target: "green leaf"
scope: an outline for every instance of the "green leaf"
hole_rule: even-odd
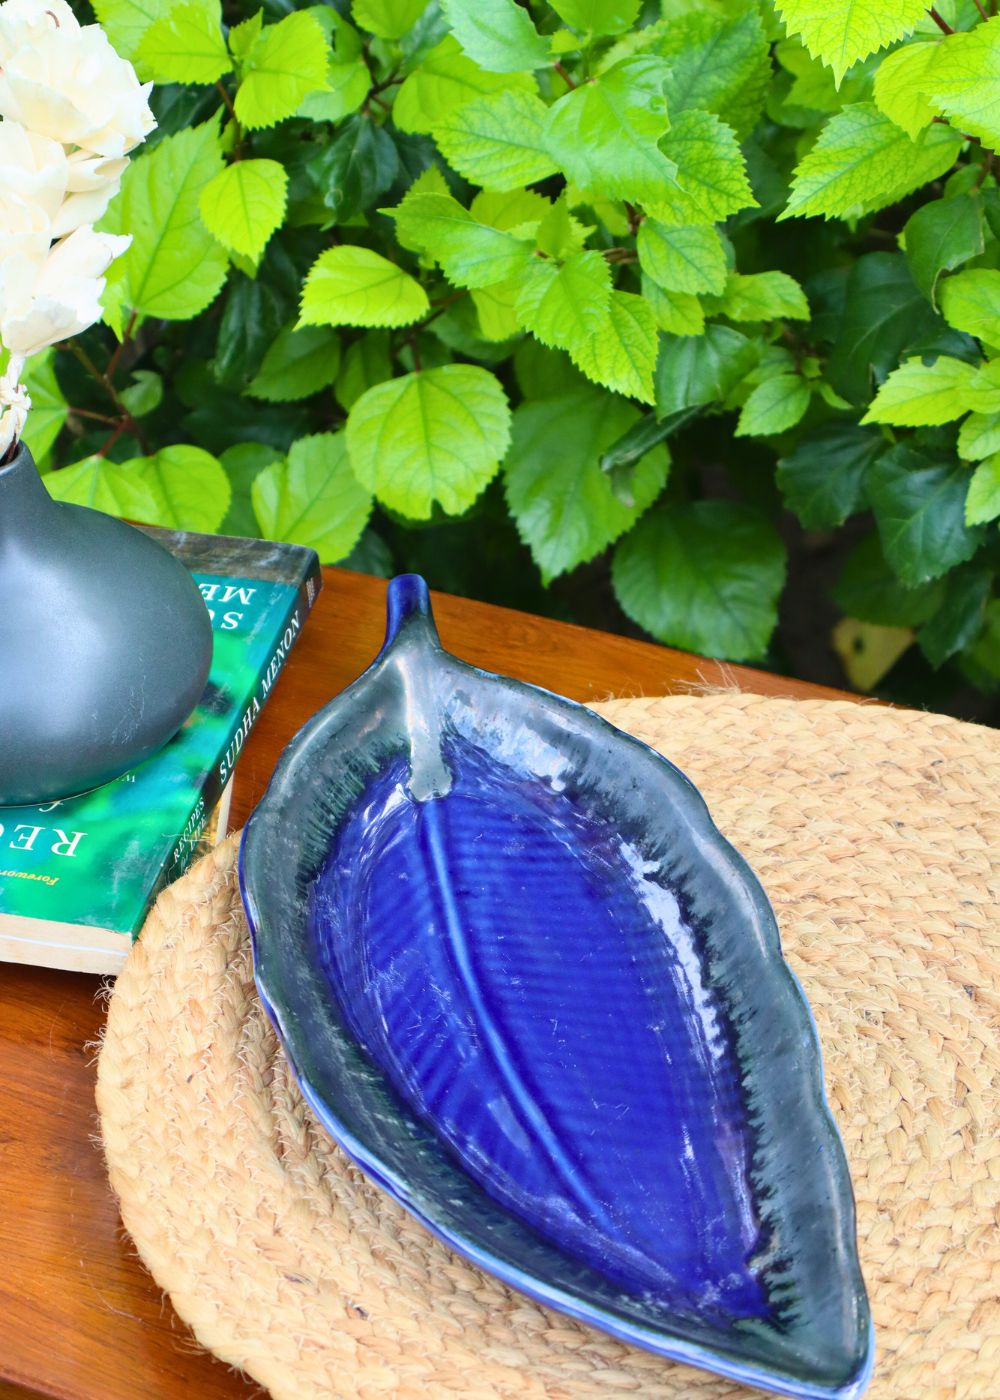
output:
[[[1000,93],[996,79],[1000,57],[1000,18],[994,17],[966,32],[947,35],[937,44],[920,87],[936,109],[954,122],[961,131],[979,139],[992,150],[1000,147]]]
[[[469,507],[496,472],[509,444],[511,413],[503,390],[493,374],[477,366],[453,364],[406,375],[368,389],[352,406],[346,429],[351,465],[358,479],[385,505],[413,519],[427,519],[437,501],[448,514],[459,514]]]
[[[905,223],[903,233],[907,260],[915,282],[935,306],[938,280],[942,272],[949,271],[983,252],[984,240],[981,209],[978,201],[970,195],[960,195],[955,197],[931,201],[921,206]]]
[[[230,484],[231,496],[229,508],[219,527],[219,532],[226,535],[256,537],[260,532],[252,506],[251,493],[253,482],[264,468],[282,459],[282,452],[274,447],[260,442],[248,441],[235,444],[221,453],[220,460]]]
[[[922,652],[936,669],[941,667],[950,657],[973,642],[980,631],[992,587],[993,577],[991,569],[957,569],[946,579],[944,599],[935,614],[920,631],[917,639]]]
[[[629,29],[636,21],[642,0],[552,0],[552,7],[565,23],[580,32],[600,36],[617,34]]]
[[[204,186],[199,196],[199,208],[203,222],[216,239],[226,248],[256,262],[274,231],[282,224],[285,214],[288,180],[284,169],[278,162],[268,159],[247,159],[228,166]]]
[[[654,411],[642,414],[600,455],[599,463],[601,471],[607,478],[615,499],[631,508],[637,503],[635,478],[639,463],[654,448],[666,442],[669,437],[689,424],[700,415],[701,409],[686,409],[666,419],[659,419]]]
[[[77,505],[86,506],[113,515],[147,523],[155,523],[158,509],[157,495],[141,474],[135,470],[136,463],[117,464],[95,454],[61,470],[47,473],[42,480],[53,499]]]
[[[742,209],[756,204],[747,177],[745,161],[734,131],[711,112],[690,110],[679,114],[659,148],[676,168],[676,188],[657,195],[651,193],[645,202],[650,214],[662,223],[687,224],[720,222]]]
[[[303,99],[295,115],[314,122],[338,122],[358,109],[364,102],[372,83],[371,75],[362,56],[344,62],[330,61],[327,68],[324,88],[308,93]]]
[[[984,362],[975,368],[969,384],[969,406],[979,412],[991,413],[1000,412],[1000,358],[992,361]]]
[[[838,111],[845,105],[871,96],[872,76],[878,65],[869,60],[863,60],[853,66],[839,85],[830,68],[819,59],[811,56],[799,38],[789,37],[776,44],[775,55],[782,69],[793,77],[788,88],[783,76],[779,80],[779,86],[771,98],[771,102],[788,122],[798,125],[807,119],[810,125],[822,115]]]
[[[425,292],[415,279],[389,260],[367,248],[343,244],[322,252],[309,271],[302,294],[300,326],[311,325],[401,326],[411,324],[429,312],[429,303]]]
[[[944,585],[939,579],[912,587],[905,587],[887,566],[877,534],[870,534],[852,551],[831,594],[834,601],[845,615],[878,626],[907,627],[920,625],[934,615],[944,598]]]
[[[581,250],[591,229],[583,225],[570,214],[567,200],[564,196],[559,198],[545,214],[539,223],[536,234],[536,247],[551,258],[560,259]]]
[[[228,48],[232,56],[239,64],[245,59],[262,31],[264,15],[263,8],[256,11],[251,17],[231,27],[228,34]]]
[[[862,423],[887,423],[898,426],[938,425],[951,421],[963,415],[971,406],[968,400],[968,391],[975,372],[974,366],[949,356],[940,356],[930,365],[926,365],[920,356],[909,359],[889,375],[880,388]]]
[[[477,221],[470,212],[449,195],[431,194],[410,194],[391,213],[395,219],[400,240],[429,253],[436,259],[449,279],[459,286],[481,288],[505,281],[524,272],[533,260],[533,246],[531,242]]]
[[[874,99],[879,109],[914,139],[931,123],[936,109],[927,101],[923,90],[928,69],[938,49],[937,41],[912,43],[886,56],[880,63],[874,82]]]
[[[300,274],[297,266],[289,257],[283,240],[271,240],[255,277],[238,274],[230,278],[219,320],[213,371],[216,382],[229,388],[242,389],[259,369],[267,350],[294,313],[300,292]]]
[[[470,295],[476,311],[480,335],[490,342],[504,342],[517,335],[521,328],[514,309],[518,289],[516,282],[507,282],[490,287],[472,290]]]
[[[506,73],[541,67],[549,61],[549,43],[537,31],[527,10],[511,0],[441,0],[442,10],[462,48],[469,58],[488,71]]]
[[[697,297],[684,293],[668,292],[645,276],[642,279],[642,295],[652,309],[658,328],[673,335],[686,336],[698,336],[705,330],[704,312]]]
[[[941,323],[914,282],[904,257],[899,254],[876,253],[861,256],[851,269],[847,282],[843,317],[828,365],[828,375],[835,389],[855,403],[867,400],[870,395],[873,375],[879,381],[896,364],[903,350],[938,329]]]
[[[497,74],[486,71],[463,53],[454,37],[450,34],[427,54],[421,63],[403,82],[392,106],[393,121],[403,131],[414,133],[429,133],[443,121],[453,109],[480,96],[507,90],[516,90],[536,95],[536,85],[529,73]]]
[[[627,506],[614,496],[609,478],[600,468],[600,454],[638,420],[640,414],[626,401],[586,386],[563,396],[524,404],[514,412],[511,446],[505,467],[505,487],[508,504],[522,538],[529,547],[545,582],[595,556],[626,531],[658,495],[667,478],[669,458],[662,445],[643,455],[633,477],[634,504]]]
[[[155,514],[141,517],[144,521],[174,529],[213,533],[217,531],[229,508],[231,491],[227,475],[219,460],[199,447],[180,444],[163,448],[153,456],[136,459],[126,464],[150,490],[155,502]]]
[[[565,353],[548,349],[532,338],[525,336],[518,345],[514,354],[514,367],[517,384],[524,401],[532,401],[561,397],[568,393],[590,387]]]
[[[207,4],[202,0],[173,6],[146,30],[137,48],[136,59],[145,75],[159,83],[176,82],[211,85],[233,68],[221,28],[221,7],[218,3]]]
[[[142,36],[163,13],[162,0],[95,0],[93,8],[99,22],[105,30],[112,45],[123,58],[134,60]]]
[[[807,530],[840,526],[850,516],[862,508],[864,501],[864,480],[869,466],[885,447],[884,439],[876,432],[868,431],[850,423],[827,423],[801,437],[790,453],[777,463],[776,481],[788,506]]]
[[[665,155],[657,143],[670,126],[662,88],[668,65],[661,59],[639,56],[615,64],[594,81],[583,84],[563,96],[549,110],[546,142],[548,151],[568,179],[585,190],[639,203],[669,199],[676,186],[676,163]]]
[[[341,359],[339,339],[328,330],[308,327],[299,329],[287,324],[267,351],[260,369],[244,392],[250,396],[271,402],[287,402],[307,398],[333,382],[337,375]]]
[[[797,373],[781,373],[765,380],[752,390],[742,408],[735,431],[735,436],[766,436],[783,432],[801,420],[809,405],[811,394],[808,382]]]
[[[547,106],[533,94],[516,89],[482,97],[452,109],[434,128],[434,137],[442,153],[453,168],[467,180],[492,190],[509,191],[552,174],[556,168],[545,148],[544,129],[548,113]]]
[[[482,191],[475,196],[469,209],[474,218],[480,222],[505,231],[515,230],[525,235],[529,225],[538,228],[554,207],[548,199],[534,191],[519,190],[510,192]],[[438,192],[447,193],[446,187]]]
[[[877,6],[864,6],[856,4],[831,4],[823,0],[776,0],[776,7],[790,33],[800,35],[809,52],[831,67],[838,82],[855,62],[905,36],[913,30],[926,13],[925,0],[885,0]]]
[[[244,62],[242,78],[235,100],[235,112],[240,123],[250,129],[266,128],[294,115],[306,94],[325,88],[329,47],[323,30],[316,18],[304,10],[288,15],[276,24],[265,28],[250,50]]]
[[[703,500],[691,503],[672,503],[648,513],[616,547],[612,576],[615,594],[625,612],[660,641],[689,650],[736,661],[760,658],[777,623],[777,602],[785,576],[784,548],[770,523],[747,505],[721,500]]]
[[[754,274],[728,273],[717,311],[732,321],[749,322],[779,319],[809,319],[810,313],[808,302],[800,284],[789,275],[777,270]]]
[[[251,489],[253,508],[264,538],[302,545],[315,549],[323,563],[335,563],[345,558],[359,540],[371,512],[372,496],[357,480],[350,468],[344,432],[312,435],[295,441],[286,459],[267,466],[256,476]]]
[[[387,543],[370,528],[365,530],[359,542],[351,552],[340,564],[343,568],[381,578],[389,579],[397,572],[392,551]]]
[[[163,378],[158,372],[146,370],[133,371],[131,384],[119,392],[119,398],[133,418],[141,418],[155,411],[163,399]]]
[[[337,401],[344,410],[349,410],[367,389],[390,378],[392,374],[388,333],[384,331],[372,331],[362,336],[350,345],[344,355],[341,369],[336,379],[334,390]]]
[[[987,689],[994,689],[1000,677],[1000,599],[993,599],[986,607],[982,630],[962,658],[964,671],[971,672],[975,683]]]
[[[963,138],[946,126],[932,125],[915,141],[870,103],[858,103],[845,108],[827,121],[816,143],[797,166],[788,203],[778,220],[796,216],[821,215],[828,217],[854,218],[884,208],[946,172],[956,162]]]
[[[728,15],[699,9],[673,15],[651,47],[654,53],[671,61],[664,88],[672,120],[688,109],[702,109],[716,114],[733,127],[741,140],[749,135],[761,113],[772,73],[768,39],[756,7],[748,7],[740,13]]]
[[[939,299],[942,312],[949,325],[991,344],[1000,343],[1000,271],[992,269],[972,269],[953,274],[941,284]]]
[[[361,28],[384,39],[394,40],[403,37],[413,26],[427,7],[428,0],[352,0],[351,13],[356,24]]]
[[[572,359],[588,378],[617,392],[649,404],[654,402],[653,375],[657,357],[658,335],[654,313],[642,297],[617,290],[612,290],[605,319],[587,341],[569,349]]]
[[[726,256],[717,231],[711,225],[667,226],[647,217],[638,228],[637,248],[641,269],[664,290],[692,294],[721,292],[726,285],[727,271]]]
[[[957,448],[959,457],[967,461],[976,461],[1000,451],[1000,412],[988,415],[979,413],[972,413],[962,424],[959,433]]]
[[[757,352],[752,342],[742,332],[720,325],[709,325],[703,336],[664,337],[656,368],[656,409],[661,418],[685,409],[723,401],[756,364]]]
[[[54,352],[51,348],[29,359],[23,382],[32,401],[23,439],[38,465],[42,466],[67,418],[68,407],[55,374]]]
[[[364,114],[356,114],[345,120],[330,142],[309,161],[308,168],[336,222],[344,223],[371,207],[395,180],[399,171],[399,157],[396,145],[386,130]]]
[[[1000,517],[1000,453],[994,453],[979,464],[973,473],[969,483],[965,509],[965,523],[970,526],[986,523]]]
[[[561,267],[549,260],[534,262],[526,268],[518,284],[515,305],[516,320],[547,346],[572,351],[586,346],[590,339],[607,321],[611,292],[610,268],[599,251],[588,251],[572,255]]]
[[[199,215],[200,192],[223,166],[215,120],[162,139],[152,150],[133,160],[123,176],[121,191],[100,226],[111,233],[129,232],[134,240],[126,253],[113,264],[108,274],[108,290],[112,298],[143,315],[169,320],[189,320],[203,311],[214,299],[225,279],[228,265],[227,255],[203,225]]]
[[[869,469],[865,489],[878,526],[885,558],[902,582],[911,587],[943,575],[953,566],[970,558],[981,541],[982,531],[966,527],[965,502],[969,475],[965,467],[937,463],[901,443],[882,455]]]

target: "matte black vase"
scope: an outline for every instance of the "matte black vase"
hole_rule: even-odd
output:
[[[98,511],[54,501],[41,481],[28,450],[22,445],[8,466],[0,466],[0,806],[34,804],[75,795],[113,779],[158,750],[179,728],[202,696],[212,655],[211,621],[198,588],[182,564],[142,532]]]

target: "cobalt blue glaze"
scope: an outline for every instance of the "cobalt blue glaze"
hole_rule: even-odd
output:
[[[536,1298],[661,1353],[797,1397],[856,1397],[872,1370],[871,1324],[854,1245],[853,1198],[841,1147],[823,1100],[818,1045],[802,992],[781,958],[773,912],[749,868],[716,831],[695,788],[667,761],[568,700],[467,667],[439,649],[423,581],[407,575],[390,584],[387,644],[366,674],[309,723],[288,749],[244,836],[240,867],[260,989],[309,1100],[334,1137],[367,1172],[453,1247]]]

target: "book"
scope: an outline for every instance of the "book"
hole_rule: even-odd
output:
[[[37,806],[0,807],[0,960],[90,972],[111,973],[118,971],[158,892],[181,875],[201,848],[211,822],[223,833],[231,779],[238,757],[299,635],[322,583],[316,552],[300,546],[141,527],[182,560],[194,575],[213,621],[213,658],[203,699],[175,737],[155,755],[112,782],[81,796]]]

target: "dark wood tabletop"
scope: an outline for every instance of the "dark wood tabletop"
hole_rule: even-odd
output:
[[[122,1229],[100,1155],[94,1093],[96,1044],[103,1024],[106,989],[96,977],[0,964],[0,1400],[38,1396],[75,1400],[219,1400],[263,1393],[201,1350],[139,1261]],[[673,693],[723,684],[766,695],[850,698],[838,692],[636,641],[441,594],[434,603],[443,644],[466,660],[582,700]],[[378,649],[384,626],[384,581],[333,569],[325,571],[325,589],[243,753],[237,773],[231,825],[240,826],[260,796],[282,749],[306,719],[360,672]]]

